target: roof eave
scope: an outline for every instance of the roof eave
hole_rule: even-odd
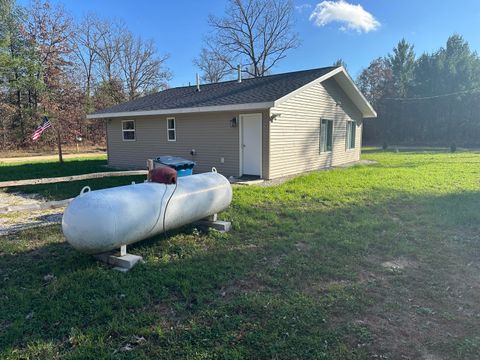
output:
[[[360,111],[362,114],[363,118],[376,118],[377,114],[373,107],[358,88],[351,77],[349,75],[342,67],[343,71],[335,74],[335,79],[344,92],[347,94],[354,104]]]
[[[86,118],[89,119],[97,119],[114,118],[138,116],[167,115],[178,114],[211,112],[234,111],[244,111],[266,109],[273,107],[274,102],[262,102],[260,103],[250,103],[226,105],[213,106],[195,107],[185,108],[163,109],[155,110],[135,111],[108,113],[94,114],[88,114]]]

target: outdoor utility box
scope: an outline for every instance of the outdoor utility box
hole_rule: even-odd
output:
[[[154,167],[167,166],[176,170],[177,172],[177,176],[180,177],[192,175],[193,171],[193,167],[195,166],[195,162],[181,157],[173,156],[159,156],[154,161]]]

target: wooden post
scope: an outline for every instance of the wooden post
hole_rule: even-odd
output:
[[[154,167],[153,159],[147,159],[147,170],[149,171],[153,169]]]
[[[152,180],[150,178],[150,172],[153,168],[154,170],[154,164],[153,159],[147,159],[147,172],[148,170],[147,177],[147,181],[148,181]]]

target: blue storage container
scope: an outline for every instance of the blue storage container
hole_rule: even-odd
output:
[[[175,156],[161,156],[155,159],[156,164],[159,164],[170,167],[177,171],[177,176],[180,177],[192,175],[193,171],[193,167],[197,164],[193,161],[179,157]]]

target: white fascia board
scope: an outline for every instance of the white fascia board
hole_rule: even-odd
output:
[[[212,106],[198,107],[186,108],[164,109],[157,110],[137,111],[95,114],[88,114],[86,118],[90,119],[115,118],[120,117],[143,116],[156,115],[165,115],[189,113],[219,112],[226,111],[243,111],[265,109],[269,108],[273,106],[273,102],[263,102],[261,103],[254,103],[238,104],[228,105]]]
[[[275,101],[273,107],[275,107],[283,103],[292,97],[305,90],[319,83],[336,76],[344,76],[345,81],[339,84],[362,113],[362,117],[369,118],[378,116],[373,108],[357,87],[346,71],[343,66],[341,66],[314,80],[280,98]]]
[[[358,108],[362,113],[363,118],[376,118],[377,114],[373,107],[358,88],[347,72],[343,71],[342,73],[337,76],[336,81],[347,95]]]

